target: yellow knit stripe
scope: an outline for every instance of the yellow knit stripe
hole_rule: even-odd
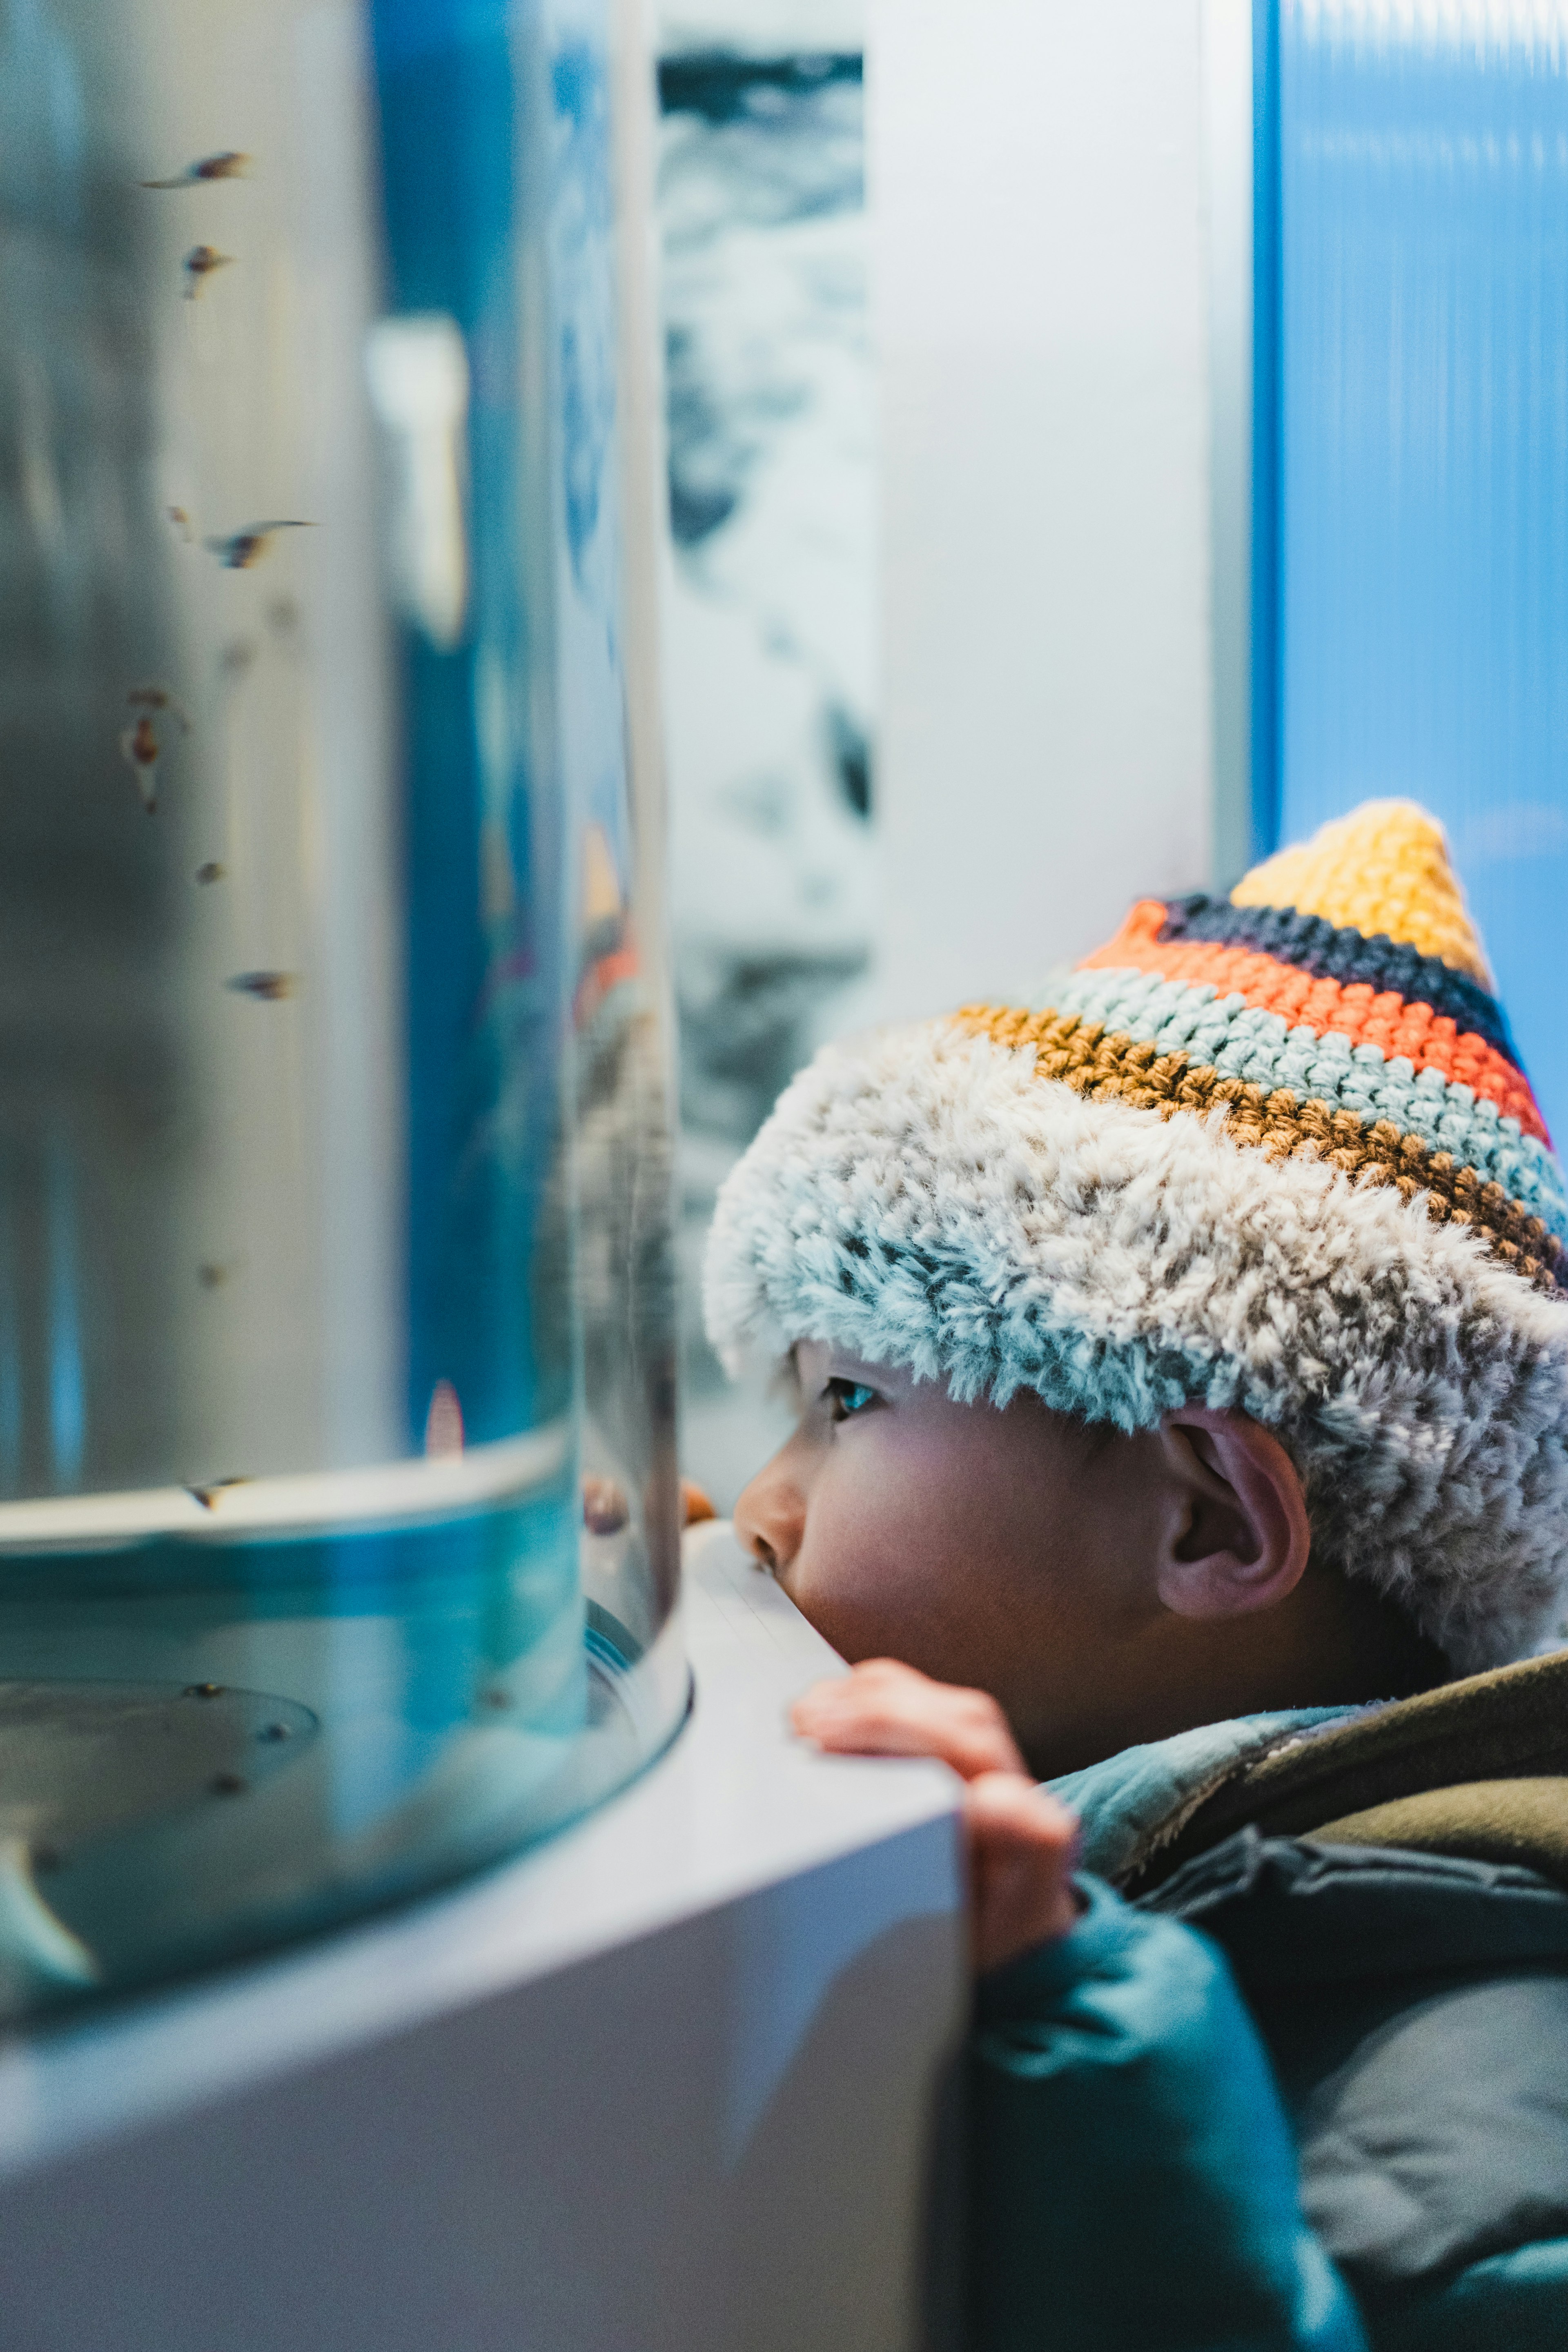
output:
[[[1235,905],[1289,908],[1373,937],[1382,934],[1469,973],[1489,990],[1494,984],[1451,863],[1443,829],[1429,814],[1409,800],[1366,802],[1347,816],[1326,824],[1310,842],[1283,849],[1251,870],[1230,894]]]

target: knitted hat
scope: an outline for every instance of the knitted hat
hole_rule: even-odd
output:
[[[709,1248],[705,1297],[710,1335],[731,1370],[810,1336],[946,1382],[960,1401],[1034,1390],[1052,1407],[1133,1432],[1186,1402],[1242,1409],[1278,1433],[1302,1474],[1316,1540],[1326,1555],[1397,1600],[1462,1668],[1511,1657],[1539,1633],[1568,1566],[1568,1199],[1435,821],[1410,803],[1373,803],[1254,869],[1229,897],[1139,902],[1118,935],[1027,1008],[989,1004],[826,1049],[795,1080],[721,1191]]]

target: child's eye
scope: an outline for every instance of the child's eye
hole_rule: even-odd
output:
[[[829,1403],[831,1418],[836,1422],[841,1422],[863,1412],[877,1401],[877,1391],[867,1384],[834,1376],[827,1381],[825,1392]]]

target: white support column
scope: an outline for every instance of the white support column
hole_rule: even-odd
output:
[[[1208,376],[1200,0],[875,0],[870,37],[874,279],[882,392],[882,664],[879,787],[886,896],[877,1013],[900,1017],[1029,985],[1049,964],[1103,940],[1136,895],[1203,887],[1213,866]]]

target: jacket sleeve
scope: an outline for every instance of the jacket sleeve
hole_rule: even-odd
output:
[[[1367,2340],[1351,2295],[1300,2211],[1295,2150],[1264,2051],[1222,1956],[1190,1928],[1131,1908],[1100,1881],[1079,1881],[1088,1909],[1067,1938],[1027,1954],[982,1980],[972,2051],[971,2352],[1366,2352]]]

